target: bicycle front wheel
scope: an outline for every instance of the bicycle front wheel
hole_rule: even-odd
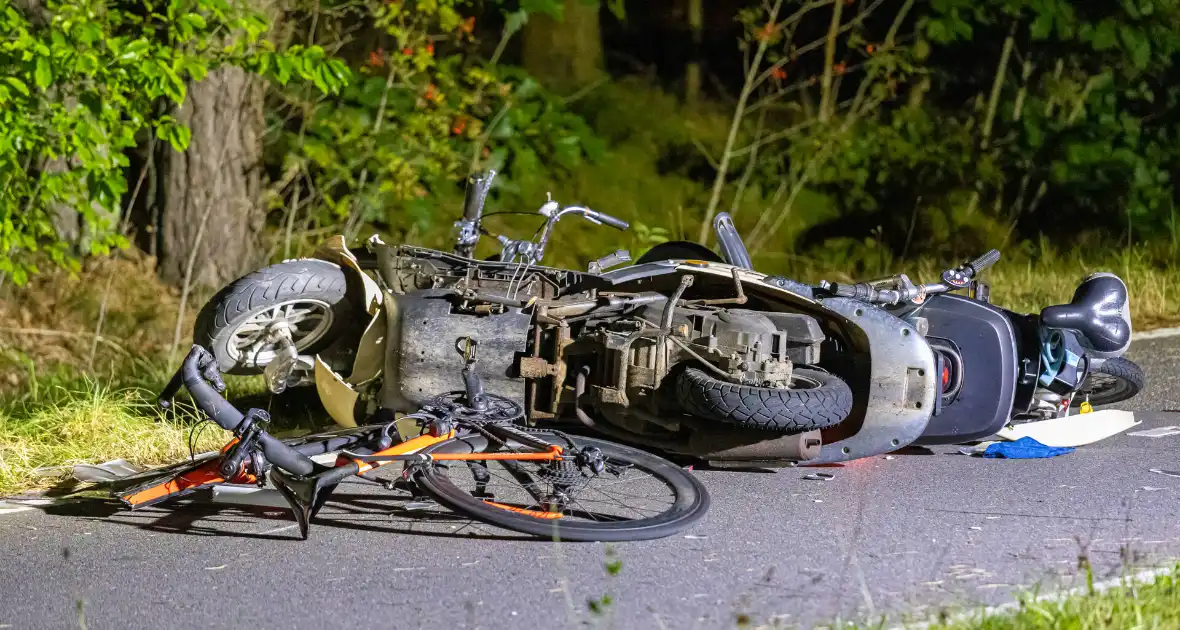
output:
[[[700,519],[709,509],[710,499],[703,485],[692,475],[668,461],[647,452],[598,439],[539,431],[529,433],[528,437],[563,447],[563,458],[553,461],[498,459],[461,461],[433,460],[417,468],[414,478],[418,486],[443,506],[474,519],[511,530],[556,540],[618,542],[661,538],[680,532]],[[536,453],[537,449],[513,440],[489,445],[488,437],[473,435],[446,441],[422,452],[433,456],[481,454]]]

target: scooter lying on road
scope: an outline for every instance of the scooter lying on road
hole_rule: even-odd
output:
[[[1029,317],[994,307],[978,274],[1000,258],[997,250],[943,274],[939,283],[916,285],[903,275],[875,283],[807,285],[754,271],[739,234],[723,212],[714,223],[721,254],[689,242],[658,245],[634,263],[622,249],[590,264],[586,272],[540,266],[558,220],[572,215],[626,230],[627,223],[587,208],[547,202],[539,211],[545,222],[535,242],[498,236],[501,252],[488,261],[471,258],[484,231],[483,206],[495,173],[472,178],[453,253],[370,240],[363,249],[349,250],[340,237],[331,240],[311,259],[284,262],[248,275],[227,287],[203,309],[194,338],[212,350],[224,372],[265,373],[273,391],[314,382],[325,408],[341,426],[354,426],[379,412],[411,413],[438,393],[458,389],[463,359],[455,344],[476,340],[489,391],[521,403],[528,425],[572,420],[610,438],[725,465],[830,463],[879,454],[912,443],[960,442],[988,436],[1009,424],[1060,415],[1087,396],[1098,405],[1132,396],[1142,385],[1142,372],[1121,356],[1131,339],[1126,286],[1115,276],[1100,273],[1083,282],[1072,302]]]
[[[557,221],[575,215],[624,230],[627,223],[588,208],[547,203],[539,211],[546,221],[535,242],[498,237],[502,251],[490,260],[474,260],[492,174],[472,179],[453,253],[370,239],[364,249],[349,250],[341,237],[329,240],[312,259],[288,261],[251,273],[226,287],[202,309],[194,336],[198,345],[178,375],[205,414],[237,435],[226,451],[205,463],[209,477],[194,483],[188,473],[167,473],[119,494],[133,507],[228,481],[261,480],[269,469],[305,525],[339,474],[309,465],[258,432],[260,411],[236,411],[203,382],[219,379],[218,372],[264,374],[272,392],[313,383],[328,414],[370,452],[349,450],[332,470],[366,471],[367,457],[416,463],[415,478],[445,469],[413,451],[424,436],[438,437],[458,417],[485,440],[465,453],[472,462],[507,435],[482,436],[489,423],[502,431],[550,431],[568,453],[581,452],[563,428],[732,467],[833,463],[881,454],[912,444],[958,443],[989,436],[1013,423],[1059,416],[1075,401],[1114,402],[1142,388],[1142,374],[1121,356],[1131,341],[1127,286],[1112,274],[1097,274],[1083,281],[1070,304],[1046,308],[1040,315],[1021,315],[992,306],[979,274],[1000,259],[998,250],[944,273],[936,284],[915,284],[903,275],[873,283],[808,285],[755,271],[733,223],[723,212],[714,223],[720,254],[696,244],[676,241],[656,247],[631,266],[624,250],[592,262],[586,272],[540,266]],[[474,465],[470,511],[487,520],[524,512],[527,523],[570,515],[569,487],[602,474],[593,457],[581,455],[516,480],[527,489],[540,478],[564,483],[511,506],[485,494],[486,473]],[[1115,378],[1116,388],[1093,386],[1098,375]],[[623,462],[612,470],[636,467],[633,448]],[[551,452],[533,441],[532,458]],[[313,440],[312,451],[335,445],[331,441]],[[472,370],[478,365],[480,386],[472,390]],[[599,451],[626,449],[600,440]],[[690,488],[682,478],[666,487]],[[486,396],[494,408],[474,404]],[[680,494],[704,497],[703,489]]]

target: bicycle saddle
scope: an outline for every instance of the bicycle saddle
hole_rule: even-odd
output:
[[[1042,324],[1046,327],[1076,331],[1083,346],[1100,358],[1121,355],[1131,343],[1131,330],[1128,289],[1121,279],[1111,273],[1095,273],[1088,277],[1077,287],[1070,304],[1046,307],[1041,313]]]

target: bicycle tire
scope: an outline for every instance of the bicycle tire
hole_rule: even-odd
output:
[[[417,467],[413,477],[418,486],[442,506],[476,520],[522,533],[565,541],[588,542],[616,542],[648,540],[670,536],[692,525],[705,515],[710,505],[710,498],[704,486],[691,474],[664,459],[640,450],[606,441],[578,436],[569,436],[578,447],[594,447],[600,449],[607,460],[617,464],[626,464],[649,474],[674,492],[677,498],[668,509],[651,518],[602,522],[576,522],[558,518],[543,518],[520,513],[492,505],[455,485],[444,469],[446,462],[435,461]],[[424,450],[423,454],[464,453],[487,452],[488,439],[478,434],[452,439]],[[549,430],[528,433],[532,437],[565,446],[569,443]],[[507,447],[520,448],[519,443],[509,441]]]

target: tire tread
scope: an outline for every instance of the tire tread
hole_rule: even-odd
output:
[[[827,373],[799,368],[795,370],[821,382],[821,386],[814,389],[782,389],[747,386],[730,383],[714,378],[703,370],[695,367],[688,367],[677,379],[676,385],[678,398],[687,412],[704,419],[714,420],[745,427],[790,434],[795,434],[836,425],[844,420],[852,411],[853,399],[851,390],[843,380]]]
[[[212,350],[217,357],[223,371],[234,373],[255,373],[238,369],[223,354],[218,352],[221,338],[242,316],[274,303],[302,297],[320,299],[340,309],[350,309],[350,304],[346,298],[347,280],[342,268],[332,262],[316,259],[297,259],[282,262],[251,272],[224,287],[207,302],[198,314],[193,333],[194,342]]]

